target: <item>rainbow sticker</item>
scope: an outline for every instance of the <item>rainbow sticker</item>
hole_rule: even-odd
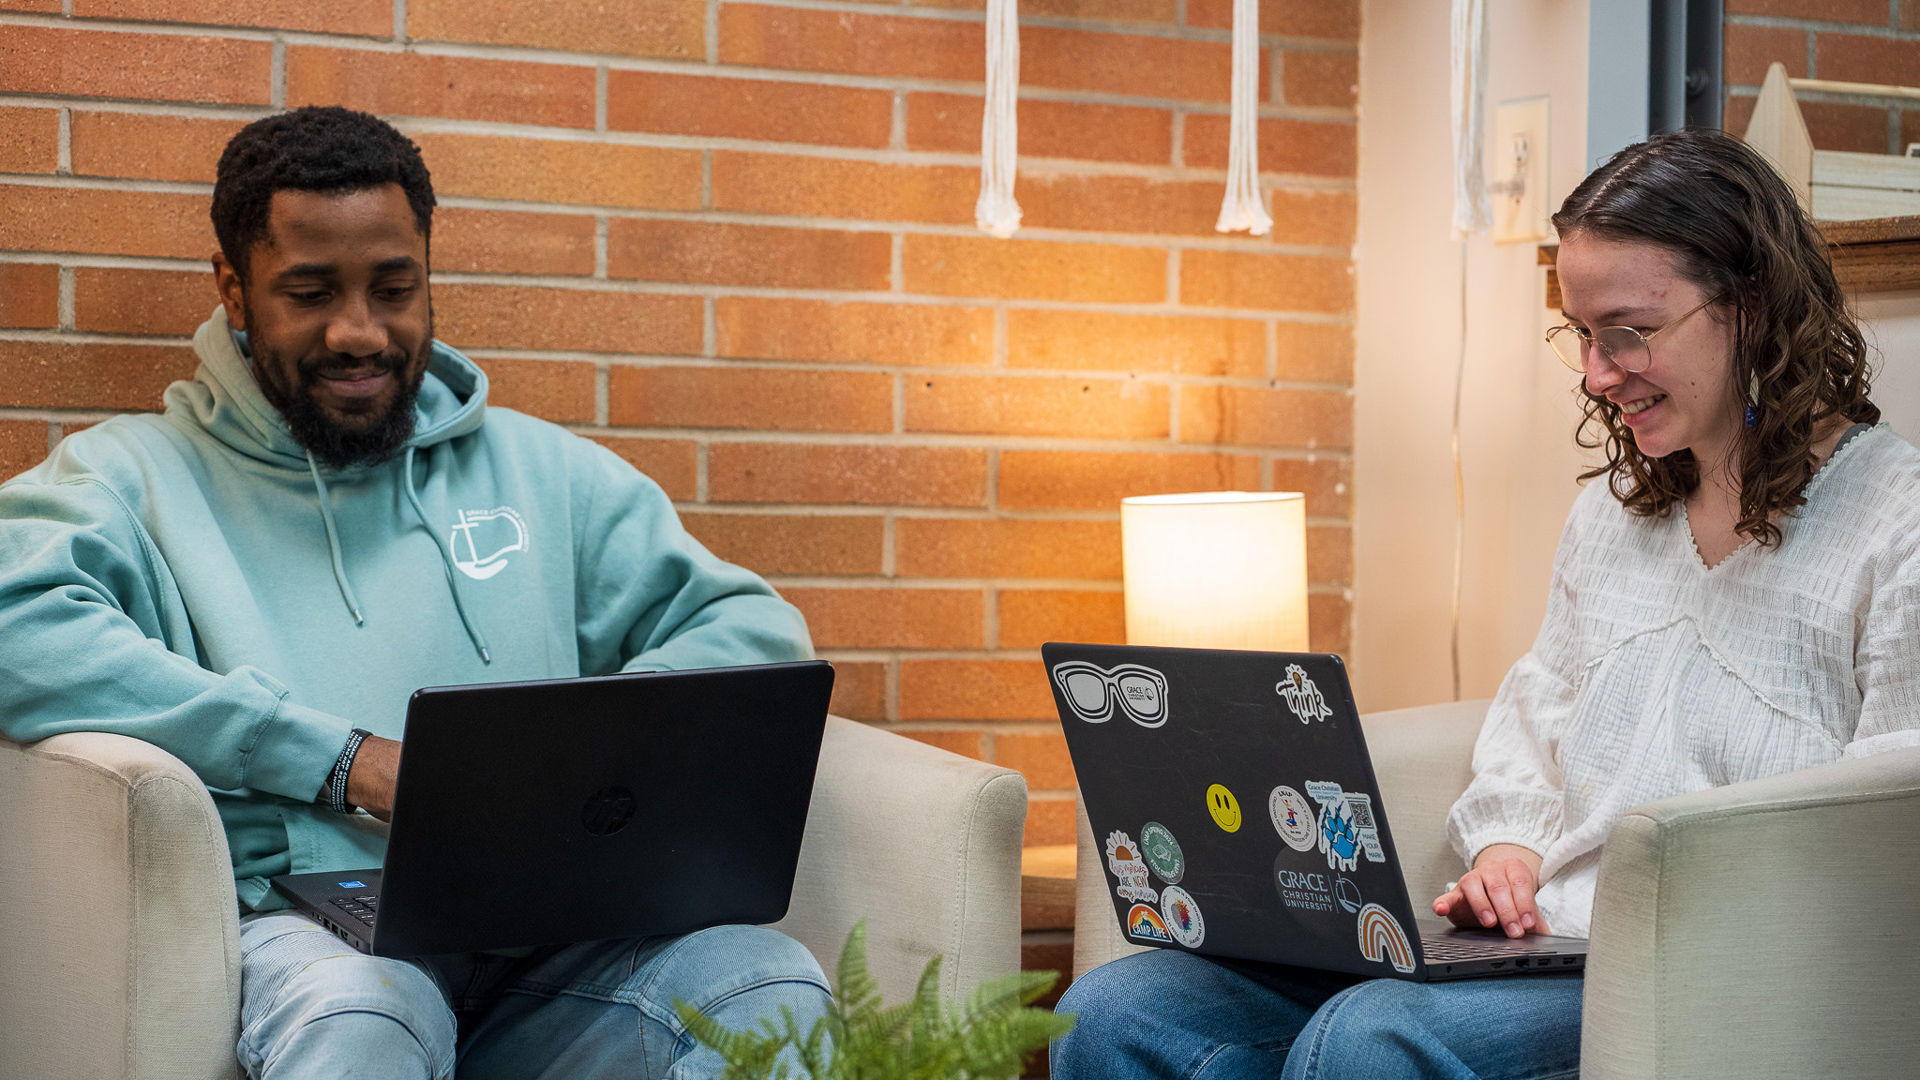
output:
[[[1146,904],[1134,904],[1129,913],[1127,923],[1127,933],[1129,937],[1159,943],[1172,944],[1173,940],[1160,914]]]
[[[1367,903],[1360,909],[1357,925],[1360,950],[1365,958],[1374,962],[1388,961],[1396,971],[1408,975],[1416,969],[1410,944],[1403,930],[1391,914],[1377,903]]]

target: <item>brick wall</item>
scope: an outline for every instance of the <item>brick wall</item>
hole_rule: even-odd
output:
[[[1725,128],[1744,133],[1768,65],[1781,61],[1790,76],[1909,86],[1920,86],[1920,0],[1727,0],[1725,7]],[[1908,143],[1920,141],[1920,101],[1893,99],[1802,90],[1795,93],[1816,149],[1880,153],[1903,153]]]
[[[286,105],[339,103],[385,115],[421,145],[441,199],[433,252],[438,333],[489,369],[495,400],[601,440],[664,485],[694,533],[719,553],[763,572],[807,614],[819,651],[839,665],[838,711],[1025,771],[1036,793],[1029,842],[1070,842],[1072,779],[1036,650],[1044,639],[1121,640],[1119,497],[1212,487],[1307,491],[1315,647],[1347,648],[1357,0],[1267,0],[1261,159],[1276,225],[1270,239],[1223,238],[1211,230],[1223,192],[1229,79],[1228,0],[1029,0],[1024,4],[1019,237],[997,242],[974,230],[984,43],[980,5],[668,0],[0,0],[0,476],[31,465],[65,432],[119,411],[157,408],[162,387],[194,369],[186,338],[214,306],[206,213],[218,149],[242,123]]]

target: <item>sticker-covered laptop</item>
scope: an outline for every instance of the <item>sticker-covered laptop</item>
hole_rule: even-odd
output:
[[[1130,943],[1417,982],[1583,968],[1585,940],[1535,935],[1512,941],[1496,931],[1420,928],[1415,919],[1343,663],[1334,655],[1047,643],[1042,652],[1117,919]]]

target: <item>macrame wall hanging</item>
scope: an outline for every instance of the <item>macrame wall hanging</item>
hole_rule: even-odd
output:
[[[1019,74],[1018,0],[988,0],[986,18],[986,76],[982,131],[982,159],[980,192],[976,206],[976,225],[997,238],[1009,238],[1019,226],[1022,214],[1014,195],[1018,141],[1016,111]]]
[[[1255,236],[1267,235],[1273,222],[1265,208],[1258,181],[1258,125],[1257,109],[1259,93],[1258,0],[1234,0],[1231,52],[1231,104],[1228,176],[1225,197],[1215,229],[1220,232],[1246,231]]]
[[[1481,151],[1485,138],[1485,116],[1484,101],[1489,43],[1485,0],[1452,0],[1450,97],[1454,171],[1452,238],[1463,239],[1471,232],[1486,230],[1492,222]]]

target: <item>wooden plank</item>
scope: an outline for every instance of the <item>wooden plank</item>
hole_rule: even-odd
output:
[[[1777,61],[1770,65],[1743,140],[1769,160],[1787,181],[1803,207],[1811,207],[1813,146],[1783,65]]]
[[[1838,245],[1885,242],[1903,240],[1920,240],[1920,214],[1839,222],[1817,222],[1818,226],[1831,244]]]
[[[1822,221],[1845,221],[1859,219],[1877,219],[1920,214],[1920,191],[1889,190],[1876,188],[1824,185],[1816,183],[1812,189],[1812,208],[1815,217]]]
[[[1821,185],[1920,192],[1920,159],[1890,154],[1815,150],[1812,161],[1812,183],[1817,187]]]

